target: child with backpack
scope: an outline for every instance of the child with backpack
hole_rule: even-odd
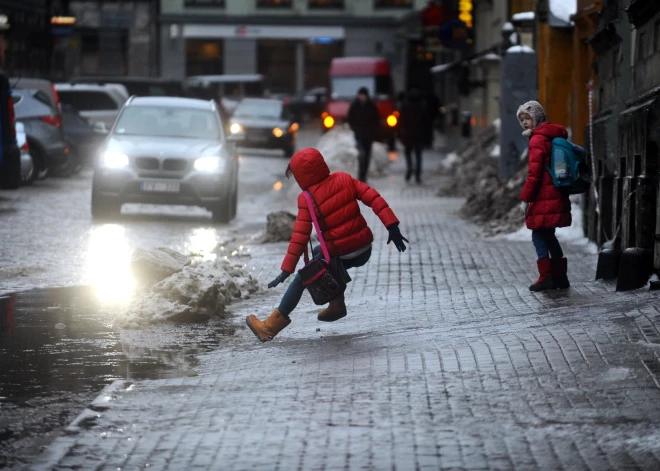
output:
[[[373,234],[360,211],[358,200],[371,208],[389,231],[388,245],[392,241],[399,252],[405,251],[407,239],[402,236],[399,227],[399,221],[385,200],[375,189],[343,172],[331,173],[321,153],[312,147],[298,151],[293,157],[286,171],[287,178],[293,176],[303,192],[298,197],[298,212],[287,253],[281,266],[281,272],[267,287],[272,288],[283,282],[294,273],[299,260],[308,246],[313,225],[319,221],[323,222],[320,238],[325,247],[317,245],[313,251],[313,258],[325,258],[323,251],[327,250],[330,257],[337,258],[343,270],[363,266],[369,261],[372,250]],[[247,325],[261,342],[270,341],[291,322],[289,316],[296,307],[305,289],[301,275],[297,273],[290,284],[279,305],[266,320],[262,321],[254,315],[249,315],[246,320]],[[347,316],[343,292],[330,301],[328,307],[317,315],[318,321],[333,322]]]
[[[570,286],[567,274],[567,262],[555,233],[556,228],[570,226],[572,221],[569,193],[556,187],[550,172],[551,158],[554,138],[567,138],[567,131],[563,126],[548,123],[543,107],[536,101],[529,101],[518,108],[517,117],[523,129],[523,135],[530,139],[528,154],[528,175],[520,196],[521,202],[520,209],[524,216],[527,228],[532,229],[532,239],[538,258],[537,263],[539,279],[528,288],[534,292],[552,289],[566,289]]]

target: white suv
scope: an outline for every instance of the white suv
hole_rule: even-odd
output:
[[[61,103],[70,105],[75,109],[94,126],[98,129],[97,123],[104,123],[100,127],[109,130],[112,126],[121,108],[129,97],[128,91],[124,85],[111,83],[105,84],[80,84],[58,83],[55,86]]]

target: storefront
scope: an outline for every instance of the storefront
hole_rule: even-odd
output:
[[[344,27],[267,25],[263,26],[201,25],[189,24],[182,27],[182,36],[185,43],[185,76],[212,74],[247,74],[258,73],[263,75],[266,88],[273,93],[290,93],[308,88],[327,85],[327,72],[331,59],[344,55]]]

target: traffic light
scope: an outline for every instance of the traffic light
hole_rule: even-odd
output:
[[[473,0],[459,0],[458,8],[459,12],[458,18],[465,23],[467,27],[471,29],[473,26],[473,18],[472,14],[473,8]]]

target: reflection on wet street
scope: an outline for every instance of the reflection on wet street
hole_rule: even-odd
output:
[[[32,446],[36,446],[56,429],[65,425],[105,386],[114,380],[178,377],[195,374],[196,354],[210,350],[227,341],[234,328],[219,324],[188,325],[167,325],[139,331],[113,330],[110,313],[97,292],[97,287],[74,287],[68,288],[32,290],[0,297],[0,469],[5,459],[27,457],[31,447],[25,448],[23,441],[37,439]],[[98,257],[117,262],[110,271],[120,280],[124,261],[114,249],[122,246],[120,227],[110,228],[98,237],[101,242],[113,237],[117,245]],[[120,284],[98,292],[102,296],[123,292],[129,286]]]

